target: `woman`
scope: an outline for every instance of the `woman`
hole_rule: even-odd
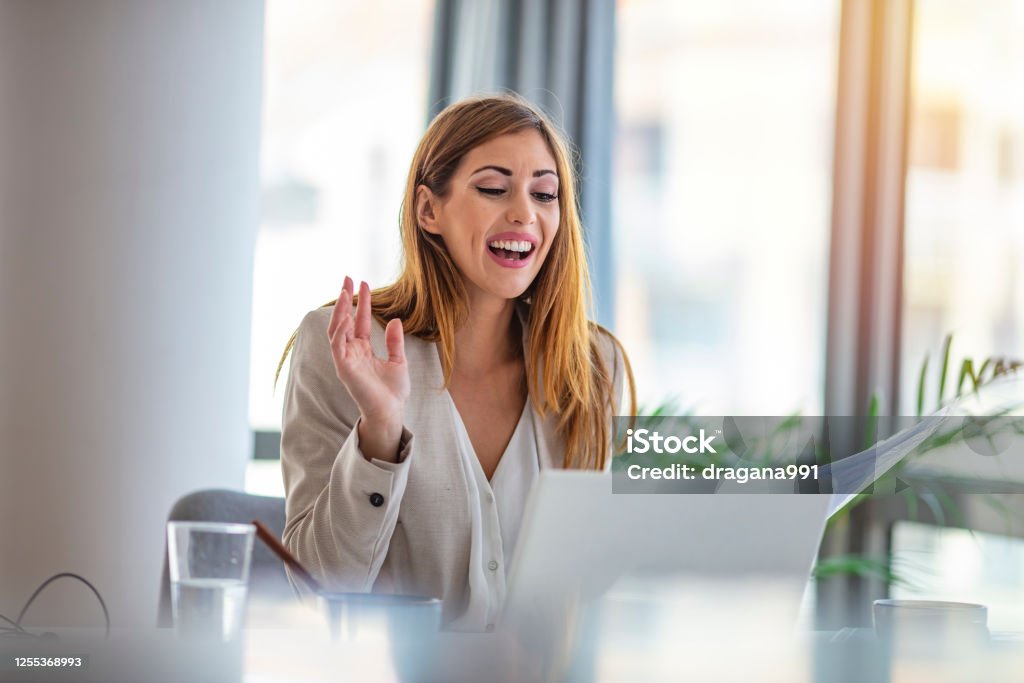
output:
[[[428,594],[443,599],[443,620],[451,629],[484,630],[493,624],[504,598],[506,574],[529,487],[541,469],[552,467],[603,469],[611,464],[612,414],[618,414],[624,376],[630,385],[630,414],[636,414],[633,378],[623,349],[610,333],[585,318],[589,287],[571,161],[565,142],[546,118],[517,96],[470,98],[449,106],[431,123],[413,158],[402,208],[403,271],[396,283],[372,292],[364,282],[356,293],[348,276],[337,300],[306,315],[288,346],[293,352],[284,402],[281,456],[287,500],[286,546],[331,590]]]

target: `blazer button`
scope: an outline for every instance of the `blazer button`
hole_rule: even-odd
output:
[[[384,496],[379,493],[374,493],[370,494],[369,501],[373,507],[381,507],[385,501]]]
[[[498,568],[498,562],[494,560],[491,560],[488,564],[488,569],[492,571],[496,571]]]

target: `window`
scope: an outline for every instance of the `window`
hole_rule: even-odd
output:
[[[926,600],[931,599],[980,603],[989,607],[988,624],[990,631],[1020,631],[1024,623],[1024,609],[1019,598],[1024,587],[1024,539],[962,529],[938,527],[911,522],[896,522],[893,532],[893,567],[902,582],[893,586],[891,592],[893,598]],[[1011,526],[1012,520],[1008,519],[1007,526]]]
[[[273,390],[273,375],[286,342],[306,312],[337,297],[345,274],[379,287],[398,275],[400,248],[398,229],[400,203],[408,167],[425,123],[433,1],[404,0],[397,22],[394,3],[383,5],[347,0],[268,0],[266,17],[262,171],[262,219],[255,256],[250,397],[250,419],[254,430],[279,430],[283,383]],[[251,469],[247,489],[254,491],[280,491],[280,466],[275,460]],[[254,474],[255,470],[267,470],[266,479]]]
[[[1024,20],[1024,6],[1014,0],[997,0],[985,3],[964,3],[957,0],[918,0],[915,7],[911,93],[910,146],[905,211],[904,312],[901,373],[901,407],[908,414],[914,410],[919,368],[926,353],[936,359],[946,333],[954,333],[953,357],[1018,356],[1024,343],[1024,173],[1019,161],[1024,141],[1024,50],[1019,39],[1019,28]],[[936,396],[937,385],[928,387],[927,396]]]
[[[617,5],[616,110],[618,125],[613,186],[617,300],[616,330],[631,355],[642,403],[649,407],[676,395],[680,406],[708,414],[822,413],[825,319],[838,39],[839,3],[813,0],[769,4],[748,0],[723,3],[685,3],[674,0],[620,0]]]

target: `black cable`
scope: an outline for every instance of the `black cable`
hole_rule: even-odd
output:
[[[15,628],[4,627],[0,630],[7,631],[16,631],[22,633],[26,633],[25,629],[22,628],[19,623],[1,614],[0,613],[0,618],[12,625]]]
[[[45,637],[45,634],[39,635],[30,633],[20,625],[27,611],[39,594],[51,583],[61,578],[73,578],[85,584],[96,596],[103,611],[105,622],[105,637],[109,639],[110,629],[110,621],[108,609],[98,590],[88,580],[77,574],[69,572],[61,572],[47,579],[34,591],[20,612],[16,620],[12,620],[4,615],[0,615],[3,620],[13,625],[13,627],[4,627],[0,629],[0,633],[6,631],[5,636],[10,637]]]

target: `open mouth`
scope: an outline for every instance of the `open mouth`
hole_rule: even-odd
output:
[[[534,245],[530,241],[499,240],[488,243],[489,251],[500,259],[511,261],[520,261],[528,259],[535,249]]]

